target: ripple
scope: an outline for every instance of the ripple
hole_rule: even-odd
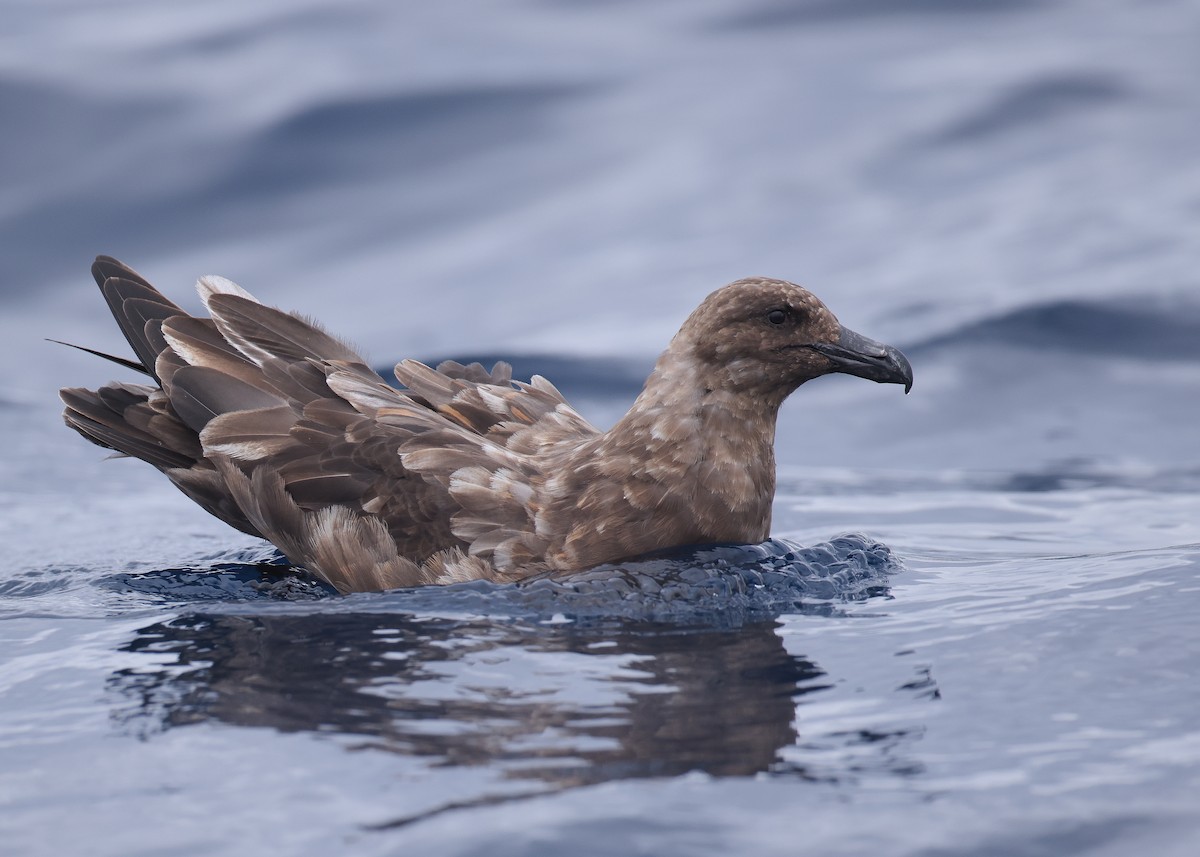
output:
[[[691,547],[569,574],[545,574],[512,585],[483,581],[351,595],[343,598],[276,555],[249,555],[241,559],[223,555],[213,562],[137,573],[121,573],[104,577],[97,585],[117,592],[137,594],[153,601],[224,603],[232,611],[249,602],[248,609],[259,612],[269,603],[291,610],[496,615],[540,621],[604,622],[637,621],[696,623],[732,626],[790,612],[829,614],[837,605],[887,594],[890,575],[902,567],[888,547],[863,535],[846,535],[808,548],[778,538],[754,545],[724,545]]]

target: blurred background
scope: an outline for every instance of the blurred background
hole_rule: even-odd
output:
[[[703,295],[735,277],[764,274],[809,285],[851,327],[911,351],[918,382],[907,401],[854,379],[821,379],[788,407],[784,436],[814,436],[818,444],[781,443],[781,461],[944,468],[1063,469],[1064,463],[1193,464],[1200,353],[1200,5],[1192,0],[689,0],[422,4],[301,0],[178,4],[6,0],[0,43],[0,236],[4,257],[1,400],[53,407],[56,385],[102,383],[114,368],[41,340],[47,336],[125,353],[87,271],[95,253],[117,255],[190,308],[197,275],[223,273],[270,303],[317,317],[384,367],[403,357],[521,356],[518,375],[542,369],[605,423],[630,401],[654,356]]]

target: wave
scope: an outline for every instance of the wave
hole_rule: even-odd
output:
[[[559,85],[486,86],[341,98],[305,107],[261,132],[247,145],[245,153],[224,179],[215,183],[210,191],[215,197],[228,198],[231,194],[257,196],[265,192],[299,193],[324,185],[340,186],[349,181],[379,182],[395,175],[418,174],[502,145],[537,137],[552,108],[564,99],[587,92],[587,88]]]
[[[1069,74],[1049,75],[1037,80],[1017,84],[974,112],[964,115],[928,137],[926,143],[932,146],[970,144],[984,138],[991,138],[1019,129],[1036,127],[1043,130],[1045,123],[1122,102],[1132,95],[1124,82],[1109,74],[1078,72]]]
[[[497,170],[477,170],[475,183],[451,182],[452,170],[479,156],[540,139],[559,105],[595,91],[594,84],[484,84],[368,95],[356,93],[307,104],[261,129],[229,127],[217,140],[198,143],[183,126],[187,109],[158,100],[114,100],[31,81],[0,81],[0,110],[24,119],[0,146],[0,177],[15,194],[0,215],[0,229],[16,251],[6,260],[8,276],[0,290],[29,290],[29,284],[84,269],[95,252],[115,252],[135,260],[252,233],[260,237],[297,230],[314,221],[329,222],[330,210],[344,205],[394,211],[379,227],[410,240],[444,220],[461,223],[533,191],[527,179]],[[70,182],[47,189],[44,176],[70,160]],[[187,139],[173,139],[162,129],[150,137],[135,136],[151,126],[169,127]],[[86,140],[89,146],[87,159],[72,156]]]
[[[1099,355],[1130,357],[1152,360],[1175,360],[1200,359],[1200,308],[1192,306],[1157,306],[1129,301],[1061,300],[1017,309],[972,323],[910,347],[914,353],[931,349],[987,343]]]
[[[871,19],[888,19],[908,17],[955,16],[1010,13],[1035,8],[1039,5],[1033,0],[990,0],[986,2],[964,2],[960,0],[800,0],[785,0],[781,2],[777,1],[726,19],[720,28],[751,29],[796,25],[849,22],[855,23]]]

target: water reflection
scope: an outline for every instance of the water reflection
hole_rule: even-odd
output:
[[[476,768],[539,793],[621,779],[675,776],[697,770],[713,776],[776,775],[828,781],[856,781],[865,770],[901,777],[919,772],[908,753],[916,730],[884,717],[878,729],[836,715],[851,686],[861,702],[861,686],[786,648],[776,628],[782,612],[817,618],[841,612],[841,604],[888,595],[887,575],[896,567],[887,549],[852,536],[807,549],[781,542],[696,550],[685,559],[662,557],[519,586],[464,585],[325,599],[300,578],[245,556],[208,567],[111,576],[101,585],[127,595],[192,605],[193,611],[143,628],[122,648],[142,662],[113,673],[108,685],[120,700],[113,715],[124,730],[144,735],[202,722],[326,734],[355,749],[398,753],[431,769]],[[927,676],[914,683],[910,672],[890,687],[905,696],[933,698],[937,688]],[[485,793],[466,797],[469,805],[512,798]],[[806,705],[830,699],[819,717]]]
[[[148,669],[123,669],[110,678],[111,687],[132,701],[117,710],[125,725],[148,732],[210,720],[243,726],[265,726],[287,732],[314,731],[356,736],[367,746],[428,758],[430,765],[500,766],[507,775],[566,787],[630,777],[669,776],[696,770],[715,775],[747,775],[772,769],[780,748],[795,743],[795,700],[829,686],[823,671],[805,658],[788,655],[769,621],[733,629],[701,629],[646,624],[604,628],[422,618],[396,614],[314,614],[300,615],[189,615],[143,628],[125,648],[169,663]]]

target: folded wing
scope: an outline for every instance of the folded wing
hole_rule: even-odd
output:
[[[395,367],[402,390],[391,387],[350,348],[304,318],[260,304],[236,285],[219,277],[203,277],[198,288],[212,318],[191,317],[135,272],[112,258],[100,257],[92,272],[142,368],[157,384],[109,384],[99,390],[63,389],[66,423],[94,442],[151,463],[209,512],[238,529],[266,539],[342,591],[362,591],[484,577],[503,579],[520,576],[543,563],[547,539],[535,532],[545,450],[579,442],[598,434],[544,378],[515,384],[505,363],[489,371],[479,364],[442,363],[436,370],[411,360]]]

